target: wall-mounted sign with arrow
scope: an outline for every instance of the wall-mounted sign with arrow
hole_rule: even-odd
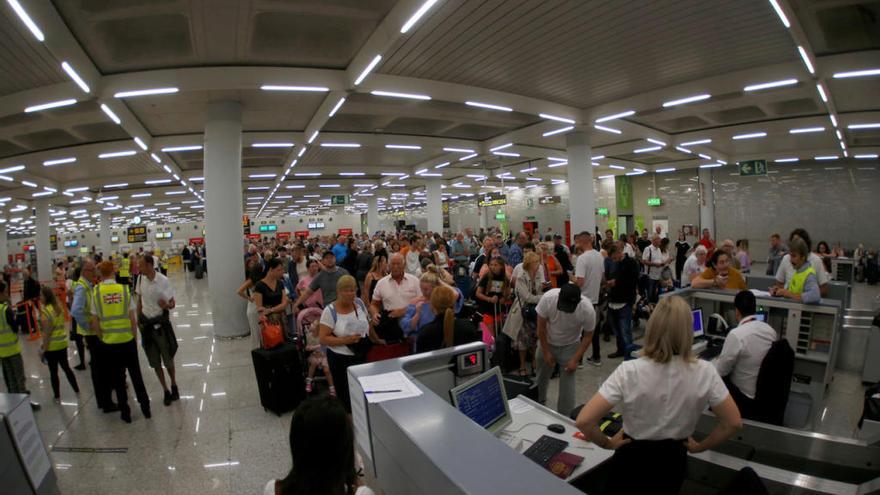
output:
[[[738,162],[739,174],[741,176],[751,176],[766,175],[767,171],[766,160],[752,160],[748,161]]]

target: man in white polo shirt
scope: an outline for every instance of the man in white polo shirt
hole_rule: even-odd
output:
[[[556,362],[562,368],[559,381],[557,411],[568,417],[575,404],[575,372],[578,367],[578,363],[591,343],[596,316],[593,306],[576,285],[569,282],[558,289],[552,289],[544,294],[537,305],[537,330],[539,343],[536,351],[538,362],[537,382],[540,402],[546,402],[549,381]]]
[[[399,324],[400,319],[404,316],[411,301],[421,296],[420,282],[418,278],[405,272],[405,261],[403,256],[399,254],[393,254],[389,261],[390,274],[377,281],[373,294],[373,298],[369,309],[373,323],[380,338],[390,342],[402,339],[403,334]]]
[[[138,257],[140,275],[136,288],[138,315],[138,324],[141,330],[142,344],[150,365],[154,370],[163,388],[164,395],[163,402],[166,407],[180,398],[173,359],[178,347],[176,337],[169,316],[169,310],[175,308],[174,292],[167,278],[155,270],[153,255],[148,253]],[[171,381],[171,390],[167,387],[163,369],[163,363]]]

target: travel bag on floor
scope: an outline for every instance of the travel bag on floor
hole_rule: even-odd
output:
[[[538,389],[537,382],[532,380],[528,377],[522,377],[516,374],[503,375],[505,392],[508,398],[513,398],[519,395],[523,395],[535,401],[538,401]]]
[[[202,279],[204,275],[204,268],[203,264],[200,262],[195,264],[195,278],[198,279]]]
[[[252,356],[262,407],[279,415],[294,410],[305,397],[305,386],[299,352],[294,344],[288,343],[284,343],[271,349],[252,349]]]

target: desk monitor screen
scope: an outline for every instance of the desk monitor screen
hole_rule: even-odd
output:
[[[494,434],[510,424],[512,420],[500,368],[494,367],[471,380],[450,390],[451,401],[453,406],[479,425]]]
[[[693,327],[694,337],[704,336],[704,333],[702,315],[702,309],[696,309],[692,311],[693,319]]]

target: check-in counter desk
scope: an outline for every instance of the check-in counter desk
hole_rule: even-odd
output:
[[[795,353],[794,379],[786,420],[787,425],[800,428],[810,428],[816,415],[821,408],[827,385],[832,382],[839,344],[841,313],[841,301],[823,299],[819,304],[804,304],[784,298],[758,296],[757,301],[758,311],[767,313],[767,323],[788,340]],[[704,329],[710,329],[709,320],[713,314],[721,315],[731,327],[736,324],[733,302],[737,291],[730,290],[687,289],[669,293],[685,298],[694,309],[702,309]]]
[[[449,390],[460,383],[453,370],[456,356],[477,351],[483,353],[483,363],[487,363],[484,343],[474,343],[457,347],[349,368],[350,389],[352,393],[352,412],[357,448],[364,459],[365,467],[384,493],[390,495],[439,494],[543,494],[626,493],[626,480],[610,480],[615,484],[608,486],[606,463],[613,453],[573,437],[577,430],[572,420],[524,397],[512,398],[519,406],[511,409],[512,423],[496,437],[453,408],[448,397]],[[801,473],[795,466],[781,467],[761,463],[740,454],[733,452],[713,451],[688,456],[688,477],[681,493],[720,493],[733,479],[737,471],[747,466],[753,468],[772,494],[818,493],[859,495],[880,489],[880,479],[856,483]],[[525,457],[521,453],[542,435],[553,436],[570,442],[566,451],[584,457],[584,462],[565,480],[560,479]],[[369,404],[357,378],[401,370],[423,393],[415,397]],[[545,426],[551,423],[563,424],[566,432],[558,434],[547,431]],[[849,464],[862,462],[866,455],[862,453]],[[639,469],[634,465],[633,474],[638,475]],[[858,472],[863,479],[865,469]]]

